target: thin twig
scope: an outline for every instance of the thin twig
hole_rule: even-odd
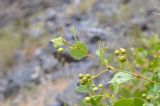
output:
[[[110,67],[112,71],[119,72],[124,72],[132,75],[136,77],[137,78],[141,78],[147,81],[154,83],[158,85],[160,85],[160,83],[157,82],[147,78],[139,74],[134,73],[126,71],[124,71],[120,69],[115,68],[111,66],[105,64],[100,64],[98,60],[91,54],[90,54],[86,51],[78,46],[77,47],[87,54],[87,56],[92,58],[93,59],[98,63],[103,66],[107,68],[107,69],[97,74],[95,77],[97,77],[102,74],[108,71],[108,66]],[[70,45],[72,46],[72,44],[65,40],[64,42],[65,42]],[[132,65],[131,66],[133,69]]]

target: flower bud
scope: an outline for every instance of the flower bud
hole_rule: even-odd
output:
[[[121,54],[125,54],[126,52],[127,51],[123,48],[121,48],[119,49]]]
[[[146,98],[147,95],[146,94],[142,94],[142,97],[145,98]]]
[[[116,55],[120,55],[120,51],[119,50],[115,50],[114,54]]]
[[[58,51],[59,52],[63,52],[65,50],[62,48],[58,48],[57,52]]]
[[[98,87],[94,87],[93,90],[95,92],[99,91],[98,90]]]
[[[98,86],[99,88],[103,88],[103,84],[99,84]]]
[[[83,99],[87,102],[90,102],[91,98],[90,97],[86,97]]]
[[[82,74],[77,75],[79,76],[79,79],[81,79],[85,76]]]
[[[125,62],[126,61],[126,57],[125,56],[121,56],[117,59],[121,62]]]

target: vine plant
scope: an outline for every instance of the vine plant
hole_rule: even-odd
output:
[[[113,62],[109,61],[109,57],[105,57],[105,51],[106,49],[101,42],[99,45],[99,47],[95,54],[95,55],[90,54],[87,46],[84,42],[78,41],[74,27],[71,27],[71,33],[76,41],[73,44],[66,40],[63,36],[55,38],[51,40],[58,52],[66,52],[73,58],[77,60],[87,57],[89,57],[96,61],[100,66],[104,67],[104,70],[94,75],[88,74],[79,74],[79,84],[77,87],[77,92],[88,94],[84,98],[81,103],[82,106],[160,106],[160,39],[155,35],[150,38],[143,39],[142,47],[132,48],[126,52],[126,49],[122,48],[115,50],[113,58],[112,59],[116,60]],[[96,85],[94,82],[95,79],[103,74],[109,72],[107,71],[112,71],[114,74],[113,78],[109,81],[103,84]],[[109,86],[107,89],[106,85]],[[128,53],[130,54],[128,57]]]

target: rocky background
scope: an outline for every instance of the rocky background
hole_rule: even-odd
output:
[[[109,49],[108,53],[112,52],[115,49],[121,47],[129,48],[133,46],[137,46],[139,43],[139,39],[143,36],[149,36],[155,33],[160,34],[160,0],[0,0],[0,106],[63,106],[66,104],[70,106],[79,106],[79,103],[83,95],[77,93],[75,90],[77,82],[77,77],[78,73],[96,73],[102,69],[91,59],[86,58],[80,61],[75,61],[66,54],[58,55],[56,53],[49,41],[57,35],[61,35],[62,28],[64,30],[66,39],[73,42],[73,38],[69,31],[70,27],[74,24],[80,40],[86,42],[88,45],[90,52],[94,54],[94,52],[98,46],[97,43],[100,40],[104,41]],[[98,82],[103,82],[108,81],[112,73],[108,73],[96,81]]]

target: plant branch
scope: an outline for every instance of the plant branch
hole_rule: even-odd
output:
[[[110,67],[110,70],[117,72],[121,72],[119,71],[124,72],[130,74],[136,77],[136,78],[140,78],[150,82],[155,83],[155,84],[160,85],[160,83],[157,82],[147,78],[139,74],[134,73],[125,71],[121,70],[123,69],[118,69],[113,67],[109,65],[103,64],[99,64],[101,65],[107,68],[107,69],[101,72],[94,76],[94,78],[95,78],[104,73],[108,71],[108,67]],[[87,54],[87,56],[92,58],[93,59],[98,63],[100,62],[96,59],[98,58],[96,58],[91,54],[90,54],[86,51],[78,46],[77,47]],[[71,47],[72,45],[72,44],[65,40],[64,42],[70,45]],[[133,68],[132,70],[136,71],[137,72],[133,67],[131,66],[133,65],[129,64],[131,68]]]

